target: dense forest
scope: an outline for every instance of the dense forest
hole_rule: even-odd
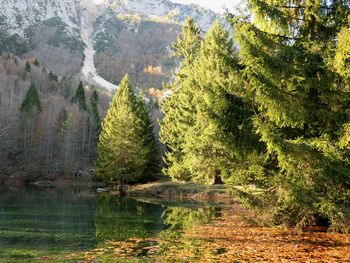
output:
[[[350,216],[349,203],[350,186],[349,135],[349,60],[350,56],[349,3],[345,1],[288,1],[281,4],[268,1],[248,1],[247,6],[250,12],[242,16],[226,15],[233,28],[232,34],[216,21],[204,37],[193,19],[188,19],[174,46],[174,55],[182,61],[174,82],[168,87],[174,93],[162,106],[165,116],[161,124],[161,139],[167,145],[165,174],[177,180],[197,181],[209,183],[222,182],[232,185],[246,185],[247,187],[235,190],[236,198],[249,207],[254,208],[262,214],[260,218],[264,224],[276,224],[303,225],[327,222],[335,229],[348,229]],[[252,193],[248,188],[259,188],[260,194]]]
[[[40,66],[37,61],[25,61],[12,55],[3,55],[0,59],[0,107],[1,111],[0,118],[0,136],[1,140],[0,151],[0,159],[1,165],[0,170],[3,175],[9,175],[31,181],[40,178],[44,178],[50,174],[61,175],[69,173],[81,166],[92,166],[96,155],[96,147],[100,124],[100,118],[105,114],[110,98],[109,92],[97,90],[91,87],[84,89],[83,84],[75,77],[60,77]]]

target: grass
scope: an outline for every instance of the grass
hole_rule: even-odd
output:
[[[166,181],[159,181],[161,182],[156,182],[134,186],[129,189],[127,193],[131,196],[156,197],[161,197],[198,200],[203,201],[227,201],[232,199],[229,193],[229,188],[224,185],[208,185],[197,183],[190,182],[186,183]]]

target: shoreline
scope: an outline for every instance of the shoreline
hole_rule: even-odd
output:
[[[229,192],[229,187],[222,185],[207,185],[199,183],[187,182],[183,183],[179,182],[175,182],[168,180],[161,180],[157,181],[132,185],[128,185],[126,189],[126,197],[135,197],[171,199],[182,201],[219,202],[228,204],[236,202]],[[26,183],[23,181],[14,183],[10,180],[3,184],[11,187],[20,188],[31,186],[42,188],[48,188],[52,187],[59,188],[72,188],[81,187],[94,189],[98,193],[98,188],[107,189],[106,184],[102,182],[95,181],[90,177],[81,178],[61,177],[54,181],[44,180],[40,180]],[[108,191],[100,191],[112,195],[119,195],[119,192],[110,188]]]
[[[183,183],[168,181],[160,181],[156,182],[149,183],[132,186],[126,191],[127,196],[135,197],[162,198],[184,200],[200,201],[213,202],[218,202],[233,203],[234,201],[233,197],[229,193],[228,187],[223,185],[207,185],[196,183]]]

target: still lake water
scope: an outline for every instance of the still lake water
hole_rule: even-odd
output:
[[[205,222],[218,215],[220,208],[192,203],[184,203],[166,202],[161,200],[133,199],[129,198],[124,200],[105,194],[97,194],[91,189],[61,189],[49,188],[45,189],[31,188],[14,188],[12,189],[0,189],[0,262],[37,262],[37,258],[42,258],[46,256],[67,254],[92,249],[108,241],[123,241],[132,238],[153,238],[170,228],[180,231],[181,226],[190,226],[201,221]]]

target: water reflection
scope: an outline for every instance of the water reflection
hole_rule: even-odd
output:
[[[176,238],[180,237],[183,229],[186,228],[192,228],[204,224],[209,223],[219,212],[221,208],[207,207],[197,208],[197,209],[182,207],[170,207],[165,209],[162,215],[164,222],[168,227],[162,232],[162,237],[168,239]]]
[[[77,198],[70,192],[66,191],[62,192],[54,188],[49,188],[39,191],[35,189],[14,189],[10,191],[3,189],[0,193],[0,257],[3,259],[8,257],[34,256],[44,254],[59,253],[63,251],[80,250],[88,249],[96,244],[95,233],[94,220],[92,216],[95,210],[95,201],[87,192],[85,196]]]
[[[164,225],[161,218],[164,208],[156,204],[142,202],[131,199],[120,198],[115,196],[111,196],[105,193],[98,196],[98,204],[95,216],[96,236],[98,241],[101,242],[108,240],[124,240],[137,237],[142,238],[153,236],[164,228]]]
[[[140,240],[147,239],[151,241],[145,243],[139,242],[136,247],[142,250],[135,255],[146,255],[146,247],[160,239],[174,241],[172,238],[180,238],[183,228],[193,227],[200,224],[209,222],[220,210],[210,207],[199,207],[191,203],[191,207],[183,207],[187,204],[172,203],[170,204],[162,201],[126,199],[122,199],[106,194],[96,194],[93,189],[76,188],[66,189],[46,188],[42,189],[32,188],[24,188],[20,189],[0,189],[0,262],[39,262],[43,257],[57,255],[66,255],[72,253],[78,253],[100,247],[116,242],[128,242],[136,239]]]

